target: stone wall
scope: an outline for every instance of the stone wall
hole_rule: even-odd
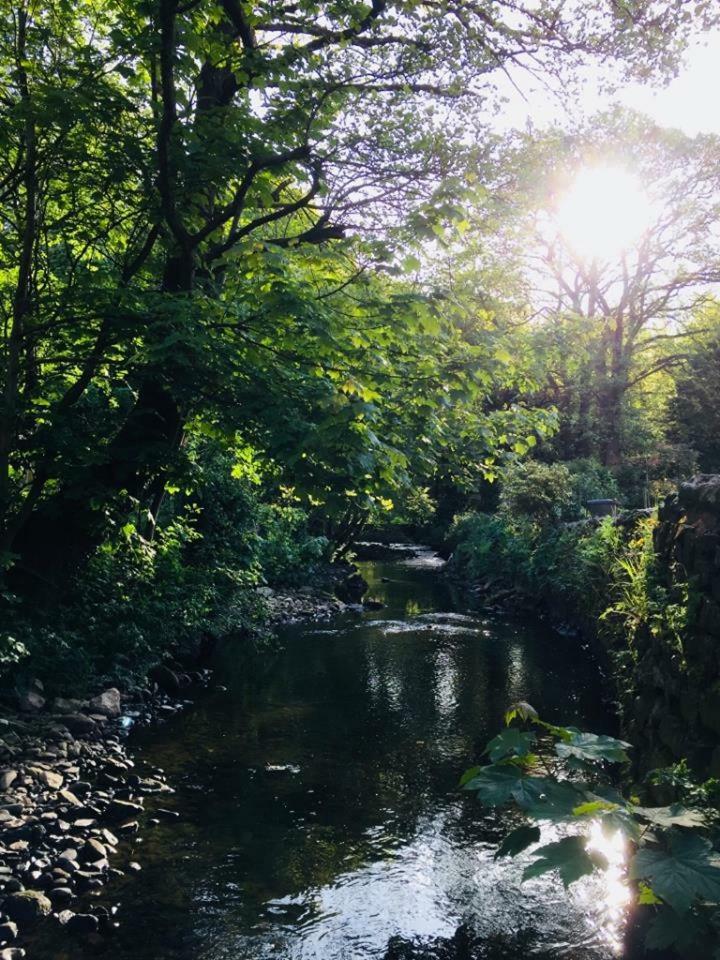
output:
[[[660,578],[668,590],[668,603],[678,603],[686,612],[681,642],[671,630],[642,629],[633,640],[637,657],[633,683],[628,685],[624,713],[627,737],[643,750],[645,768],[661,766],[686,756],[693,768],[704,774],[720,776],[720,475],[700,475],[681,485],[677,494],[669,498],[660,510],[654,540]]]

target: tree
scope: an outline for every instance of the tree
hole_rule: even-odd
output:
[[[618,111],[591,121],[588,128],[571,135],[559,132],[523,143],[517,156],[518,175],[524,183],[525,207],[518,212],[525,224],[514,240],[527,245],[525,255],[528,298],[543,319],[536,338],[550,360],[547,393],[571,415],[574,455],[598,454],[606,465],[618,465],[629,445],[629,416],[632,400],[648,381],[684,362],[687,354],[690,318],[720,277],[720,258],[712,240],[712,229],[720,214],[720,176],[716,162],[720,146],[715,136],[689,138],[678,132],[664,130],[639,115]],[[551,211],[558,195],[567,190],[580,169],[594,165],[619,165],[635,173],[648,192],[648,222],[632,247],[605,257],[590,256],[574,248],[553,222]]]
[[[707,473],[720,473],[720,411],[717,406],[720,393],[720,313],[717,303],[711,303],[694,320],[698,332],[689,348],[686,362],[674,372],[674,393],[669,402],[667,432],[671,442],[685,445],[695,452],[700,470]]]
[[[290,270],[297,251],[336,242],[354,262],[353,238],[387,240],[412,210],[427,223],[453,212],[453,192],[475,152],[453,135],[452,122],[471,123],[492,71],[528,59],[555,69],[595,53],[621,58],[637,70],[657,59],[668,69],[693,23],[714,17],[712,4],[700,4],[691,19],[678,1],[578,10],[575,4],[389,2],[246,6],[236,0],[105,2],[59,0],[43,7],[4,0],[0,33],[0,92],[4,105],[0,133],[7,168],[1,183],[2,229],[3,394],[0,409],[0,488],[3,555],[40,583],[71,573],[130,504],[148,509],[152,528],[169,474],[178,468],[187,432],[206,409],[209,378],[242,367],[246,350],[274,351],[267,341],[259,348],[245,328],[266,294],[267,272]],[[282,349],[276,367],[287,390],[296,388]],[[306,322],[297,303],[284,314],[289,330]]]

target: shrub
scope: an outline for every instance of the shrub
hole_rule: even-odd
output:
[[[547,464],[537,461],[529,460],[514,464],[505,471],[503,478],[500,498],[499,513],[510,520],[523,517],[528,518],[542,527],[572,515],[573,501],[573,489],[571,473],[564,464]]]
[[[566,465],[571,475],[571,483],[574,512],[578,518],[585,513],[585,506],[588,501],[594,499],[619,499],[620,493],[616,479],[609,469],[594,458],[589,457],[569,461]]]

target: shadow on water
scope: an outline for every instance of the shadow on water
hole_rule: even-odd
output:
[[[618,921],[600,881],[587,882],[571,895],[547,877],[520,887],[521,863],[494,861],[492,853],[508,822],[456,790],[457,780],[499,728],[508,702],[519,698],[531,701],[547,718],[611,732],[612,722],[601,706],[598,671],[575,641],[555,636],[536,623],[493,620],[460,611],[452,601],[436,556],[426,553],[396,561],[364,564],[371,595],[385,602],[385,609],[319,626],[287,628],[285,649],[258,675],[226,647],[216,669],[228,691],[209,696],[163,726],[134,734],[134,747],[141,768],[162,767],[178,790],[170,802],[181,820],[146,828],[127,856],[143,863],[139,875],[116,880],[102,895],[101,902],[119,905],[120,928],[109,940],[93,945],[66,944],[61,937],[32,954],[39,959],[103,955],[118,960],[387,960],[541,957],[599,960],[612,956]]]

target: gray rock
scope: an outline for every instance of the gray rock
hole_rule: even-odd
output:
[[[43,894],[34,890],[23,890],[25,891],[10,894],[2,901],[2,910],[10,919],[21,925],[31,924],[50,914],[52,909],[51,901]]]
[[[45,699],[37,690],[29,689],[18,694],[17,702],[20,710],[24,712],[32,713],[41,711],[45,705]]]
[[[13,947],[7,948],[0,951],[0,960],[21,960],[26,956],[26,952],[23,948]]]
[[[115,687],[111,687],[89,701],[90,710],[94,713],[99,713],[106,717],[120,717],[120,691]]]
[[[85,701],[74,699],[68,699],[57,697],[53,701],[53,709],[57,712],[62,714],[71,713],[77,713],[85,705]]]
[[[29,770],[35,778],[53,790],[58,790],[62,787],[64,780],[63,776],[56,772],[37,767],[30,767]]]
[[[0,790],[7,790],[14,782],[18,776],[17,770],[7,769],[0,772]]]
[[[143,812],[143,807],[139,804],[123,800],[113,799],[105,811],[104,815],[106,819],[114,823],[122,823],[133,819],[139,814]]]
[[[98,840],[94,838],[89,838],[79,852],[79,859],[85,863],[95,863],[106,858],[107,852],[105,846]]]
[[[18,932],[17,924],[11,921],[10,921],[0,924],[0,943],[11,943],[16,940]]]
[[[64,717],[63,721],[65,725],[72,734],[80,736],[94,732],[97,728],[96,722],[86,715],[77,713],[79,714],[71,714]]]

